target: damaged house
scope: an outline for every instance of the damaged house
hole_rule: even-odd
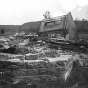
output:
[[[39,33],[39,35],[43,37],[54,38],[62,39],[71,40],[77,41],[79,39],[77,33],[77,29],[72,17],[71,13],[70,12],[66,15],[60,16],[46,19],[42,20],[41,23]]]

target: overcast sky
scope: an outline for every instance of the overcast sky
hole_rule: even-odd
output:
[[[25,23],[25,22],[36,21],[42,20],[44,18],[43,15],[45,12],[45,11],[49,10],[51,12],[51,16],[53,17],[62,15],[66,14],[71,11],[73,17],[75,20],[78,16],[79,19],[88,19],[88,0],[0,0],[0,25],[19,25]]]

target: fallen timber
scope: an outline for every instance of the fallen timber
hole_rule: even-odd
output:
[[[64,50],[68,49],[71,50],[75,50],[79,52],[79,51],[83,52],[87,52],[88,46],[88,41],[87,43],[84,42],[88,40],[81,40],[80,40],[77,42],[65,40],[62,40],[58,39],[58,40],[54,38],[55,39],[44,38],[46,39],[42,38],[41,37],[42,41],[44,41],[51,47],[49,48],[53,48],[58,49],[58,47],[62,49],[66,49]]]

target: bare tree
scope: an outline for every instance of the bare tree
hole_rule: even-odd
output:
[[[44,19],[47,19],[51,17],[50,12],[51,11],[46,11],[43,16],[46,18]]]

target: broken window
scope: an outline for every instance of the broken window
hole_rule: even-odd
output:
[[[45,27],[49,27],[54,26],[55,22],[47,22],[46,24],[45,22]]]

